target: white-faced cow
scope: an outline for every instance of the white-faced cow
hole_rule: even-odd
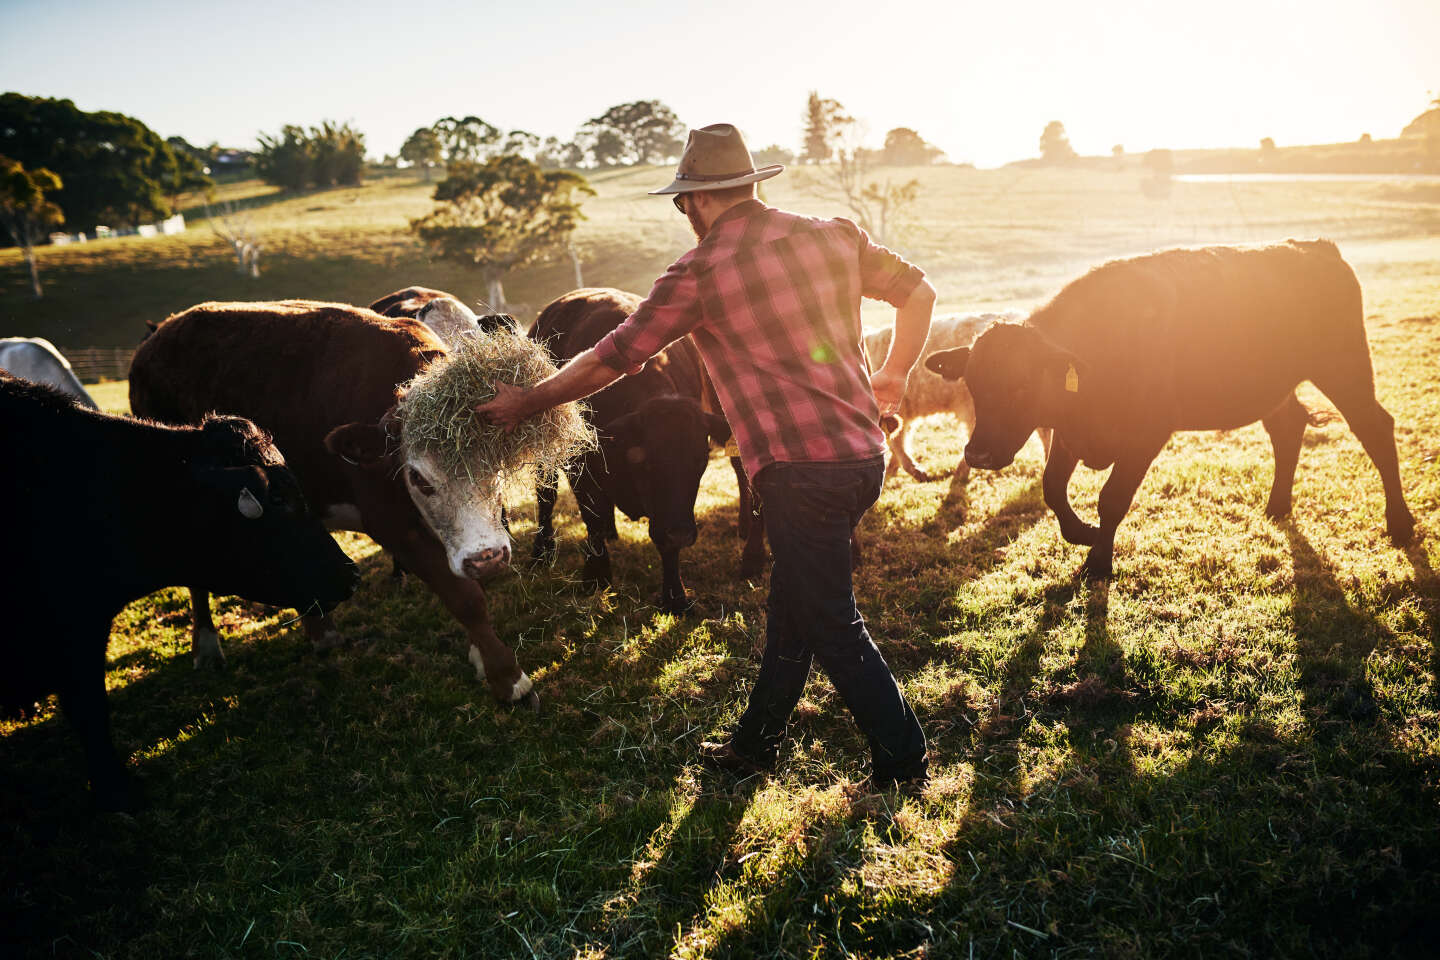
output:
[[[425,323],[451,348],[458,338],[480,331],[491,331],[503,325],[515,328],[514,318],[507,314],[490,314],[478,316],[458,298],[444,291],[418,286],[411,286],[388,294],[370,304],[369,309],[384,316],[413,318]]]
[[[731,434],[724,416],[702,410],[702,364],[687,337],[672,344],[649,361],[641,371],[623,377],[587,399],[590,418],[598,433],[600,447],[565,468],[587,529],[583,578],[591,586],[609,585],[612,578],[607,541],[617,537],[613,510],[617,507],[633,520],[649,518],[649,534],[662,560],[661,610],[682,613],[693,604],[686,594],[679,566],[679,552],[696,541],[694,505],[712,440],[723,443]],[[560,365],[589,348],[620,324],[642,301],[634,294],[607,288],[581,288],[557,299],[542,309],[529,335],[547,347],[556,363]],[[557,478],[551,478],[537,489],[538,530],[533,550],[536,560],[553,560],[555,544],[552,520]]]
[[[7,543],[12,560],[0,582],[0,604],[6,620],[0,632],[0,706],[7,713],[27,710],[41,696],[57,691],[65,714],[83,743],[94,800],[102,810],[130,810],[138,798],[111,741],[105,683],[106,650],[111,621],[127,603],[167,585],[192,585],[304,611],[325,612],[352,594],[358,572],[308,507],[299,484],[266,434],[242,418],[210,416],[194,427],[168,427],[89,411],[53,389],[0,374],[0,441],[6,452],[5,470],[0,471],[0,502],[7,504]]]
[[[41,338],[0,338],[0,371],[34,382],[51,386],[72,397],[91,410],[99,408],[76,376],[69,362],[48,340]]]
[[[206,303],[169,318],[138,349],[130,375],[130,403],[137,414],[175,423],[193,422],[210,410],[245,415],[272,433],[303,485],[307,496],[332,529],[363,531],[430,587],[468,632],[470,662],[498,700],[538,705],[530,680],[493,628],[481,582],[509,566],[510,546],[498,494],[446,473],[430,455],[401,448],[396,389],[448,351],[428,326],[409,318],[385,318],[365,308],[308,301],[267,303]],[[221,660],[205,591],[194,589],[196,663]],[[340,639],[329,619],[309,618],[304,625],[317,646],[331,646]]]
[[[1093,578],[1111,575],[1114,534],[1148,468],[1175,430],[1229,429],[1260,420],[1270,435],[1277,468],[1265,513],[1275,518],[1290,513],[1294,475],[1308,415],[1293,391],[1301,381],[1309,380],[1335,404],[1379,471],[1385,492],[1387,533],[1397,545],[1411,542],[1415,524],[1401,489],[1392,418],[1376,400],[1359,283],[1332,242],[1293,240],[1269,246],[1178,249],[1105,264],[1072,282],[1022,324],[998,324],[981,335],[972,347],[930,354],[925,365],[948,378],[965,377],[974,398],[977,424],[964,453],[971,466],[1002,469],[1037,426],[1053,426],[1056,435],[1043,478],[1044,496],[1068,542],[1092,545],[1082,572]],[[1099,528],[1081,522],[1068,501],[1068,483],[1078,462],[1095,469],[1114,467],[1099,496]]]
[[[901,422],[899,429],[888,434],[887,442],[891,455],[886,467],[886,478],[893,476],[901,466],[914,478],[923,482],[933,479],[932,475],[917,465],[909,448],[910,429],[919,419],[949,414],[966,428],[967,436],[974,430],[975,418],[974,402],[963,379],[946,379],[922,365],[912,371],[898,412]],[[981,332],[997,322],[1018,321],[1024,317],[1018,313],[973,313],[940,318],[932,322],[921,355],[971,345]],[[863,342],[872,368],[877,368],[887,358],[894,327],[885,327],[867,333]],[[1037,430],[1047,458],[1051,440],[1051,432],[1047,427]],[[968,477],[969,467],[962,455],[955,472],[962,482]]]

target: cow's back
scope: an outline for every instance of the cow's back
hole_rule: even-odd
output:
[[[596,344],[625,320],[642,303],[642,298],[632,293],[612,288],[581,288],[561,296],[542,309],[528,335],[547,348],[557,365],[562,365]],[[611,418],[633,410],[651,396],[671,393],[701,401],[705,391],[702,363],[692,343],[687,336],[670,345],[649,361],[641,372],[621,379],[593,396],[589,402],[595,413],[595,422],[603,424]]]
[[[171,423],[194,423],[210,411],[246,416],[270,432],[312,498],[328,500],[321,488],[338,480],[338,468],[323,446],[324,436],[337,426],[355,422],[376,422],[395,401],[395,388],[445,352],[445,347],[424,324],[406,318],[387,318],[354,306],[306,301],[283,301],[264,303],[204,303],[171,317],[140,344],[130,373],[130,402],[134,414]]]
[[[1359,286],[1351,269],[1330,241],[1293,241],[1268,246],[1177,249],[1105,264],[1067,285],[1054,299],[1034,313],[1028,322],[1087,363],[1092,381],[1116,392],[1117,404],[1141,403],[1151,412],[1163,411],[1179,430],[1251,423],[1256,404],[1279,403],[1298,382],[1326,373],[1335,363],[1353,364],[1357,352],[1368,358]]]

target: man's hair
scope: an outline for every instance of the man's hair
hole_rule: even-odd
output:
[[[755,184],[751,183],[729,188],[705,191],[722,203],[729,204],[755,197]]]

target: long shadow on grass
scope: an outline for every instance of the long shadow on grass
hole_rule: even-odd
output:
[[[1330,563],[1320,556],[1292,519],[1281,524],[1291,548],[1294,577],[1292,612],[1302,700],[1305,715],[1321,734],[1331,735],[1341,732],[1348,724],[1373,721],[1377,711],[1373,686],[1366,670],[1366,660],[1382,639],[1390,637],[1390,631],[1374,618],[1350,605]]]

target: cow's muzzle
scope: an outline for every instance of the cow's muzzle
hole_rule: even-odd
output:
[[[467,557],[463,562],[462,567],[467,577],[477,580],[489,578],[503,571],[510,565],[510,549],[507,545],[496,548],[489,548]]]
[[[1006,456],[994,453],[990,451],[976,449],[973,445],[967,445],[964,456],[965,462],[973,468],[991,470],[999,470],[1009,465],[1014,460],[1013,455]]]
[[[663,532],[657,537],[651,537],[658,548],[669,550],[678,550],[692,546],[697,541],[697,529],[691,526],[682,528],[672,529]]]

